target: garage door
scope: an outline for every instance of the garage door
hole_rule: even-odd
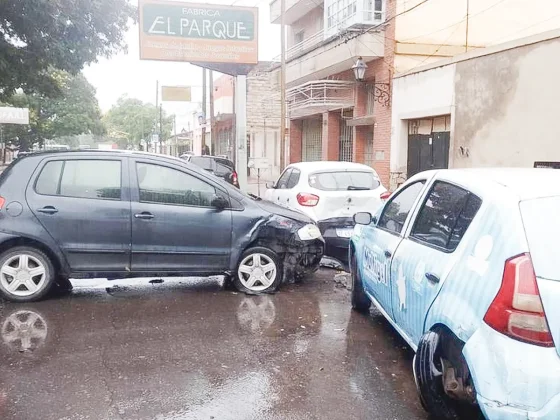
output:
[[[429,119],[415,120],[409,121],[408,150],[407,175],[409,177],[426,170],[437,169],[444,169],[448,168],[449,158],[450,136],[450,116],[443,116]]]
[[[302,136],[302,161],[322,161],[322,119],[303,119]]]

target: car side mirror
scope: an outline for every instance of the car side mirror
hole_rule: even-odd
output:
[[[372,222],[374,218],[372,217],[371,213],[367,212],[359,212],[354,215],[354,222],[355,224],[364,225],[370,225]]]
[[[276,182],[267,182],[265,185],[267,189],[276,189]]]
[[[229,205],[229,203],[227,199],[221,196],[217,195],[215,195],[211,202],[212,207],[213,207],[219,210],[223,210],[227,208]]]

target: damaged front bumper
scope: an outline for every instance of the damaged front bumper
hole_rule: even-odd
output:
[[[493,420],[509,420],[524,419],[555,420],[560,419],[560,358],[555,348],[546,348],[520,342],[504,336],[483,323],[466,344],[463,351],[474,381],[478,403],[486,418]]]
[[[339,217],[337,218],[325,219],[317,223],[322,235],[325,240],[325,255],[338,261],[347,269],[348,268],[349,256],[348,250],[351,236],[355,225],[353,218],[347,217]]]

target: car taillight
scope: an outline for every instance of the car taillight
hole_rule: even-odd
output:
[[[319,196],[313,194],[307,193],[298,193],[297,195],[297,199],[298,203],[302,206],[311,207],[313,207],[317,205],[319,201]]]
[[[5,199],[4,198],[0,196],[0,210],[2,210],[4,206],[5,202]]]
[[[380,195],[380,199],[382,200],[386,200],[393,194],[389,191],[387,191],[385,192]]]
[[[513,339],[545,347],[553,347],[554,343],[544,311],[530,254],[526,253],[509,259],[505,265],[501,288],[486,313],[484,320],[489,326]]]
[[[232,174],[232,183],[235,185],[239,184],[238,183],[238,176],[236,172],[234,171]]]

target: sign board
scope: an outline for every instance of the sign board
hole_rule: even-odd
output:
[[[256,64],[258,60],[258,9],[254,8],[207,4],[188,3],[160,0],[139,0],[140,53],[140,59],[151,60],[244,64]]]
[[[177,102],[191,102],[191,87],[184,87],[162,86],[162,101]]]
[[[29,124],[29,109],[24,108],[0,107],[0,124],[17,124],[22,125]]]

